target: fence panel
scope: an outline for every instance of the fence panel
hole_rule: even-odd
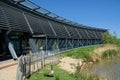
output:
[[[46,52],[42,51],[36,54],[35,53],[32,55],[28,54],[30,55],[27,55],[23,56],[23,55],[19,57],[18,62],[18,66],[17,75],[16,79],[17,77],[17,80],[26,80],[24,79],[30,77],[31,74],[43,68],[47,65],[50,65],[58,62],[60,58],[60,53],[58,51],[50,52]]]

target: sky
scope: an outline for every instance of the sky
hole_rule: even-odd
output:
[[[111,34],[116,33],[116,36],[120,38],[120,0],[30,0],[37,4],[46,9],[56,14],[69,20],[71,20],[75,22],[93,27],[102,28],[108,29],[108,30]]]

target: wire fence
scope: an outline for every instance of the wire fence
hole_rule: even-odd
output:
[[[19,57],[18,61],[18,65],[17,74],[16,80],[25,80],[25,79],[30,77],[31,74],[38,71],[43,68],[47,65],[55,64],[55,63],[59,62],[60,57],[60,53],[58,51],[50,52],[46,52],[42,51],[38,53],[37,53],[30,55],[32,54],[26,55],[23,56],[23,55]]]

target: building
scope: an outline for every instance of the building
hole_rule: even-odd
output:
[[[1,43],[0,50],[0,59],[3,60],[6,58],[6,59],[11,58],[11,57],[16,58],[21,55],[29,53],[29,50],[32,50],[33,53],[39,52],[42,49],[46,51],[59,50],[65,50],[79,47],[83,46],[100,44],[103,42],[101,41],[103,33],[107,31],[106,29],[95,28],[80,24],[79,24],[63,18],[43,8],[42,8],[29,0],[1,0],[0,3],[0,45]]]

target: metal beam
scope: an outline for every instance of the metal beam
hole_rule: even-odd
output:
[[[31,27],[31,26],[24,12],[23,11],[23,15],[26,22],[32,34],[34,33],[32,28]]]
[[[35,40],[33,39],[29,39],[29,44],[34,54],[38,54],[39,51],[35,43]]]
[[[65,27],[67,26],[64,26],[68,35],[69,35],[70,38],[71,36],[67,28]]]
[[[56,37],[57,35],[50,21],[48,19],[48,23],[52,30],[55,35]]]
[[[13,59],[17,59],[18,57],[12,43],[10,41],[8,35],[6,35],[7,34],[10,32],[6,32],[5,36],[4,34],[4,38],[8,48],[13,58]]]

